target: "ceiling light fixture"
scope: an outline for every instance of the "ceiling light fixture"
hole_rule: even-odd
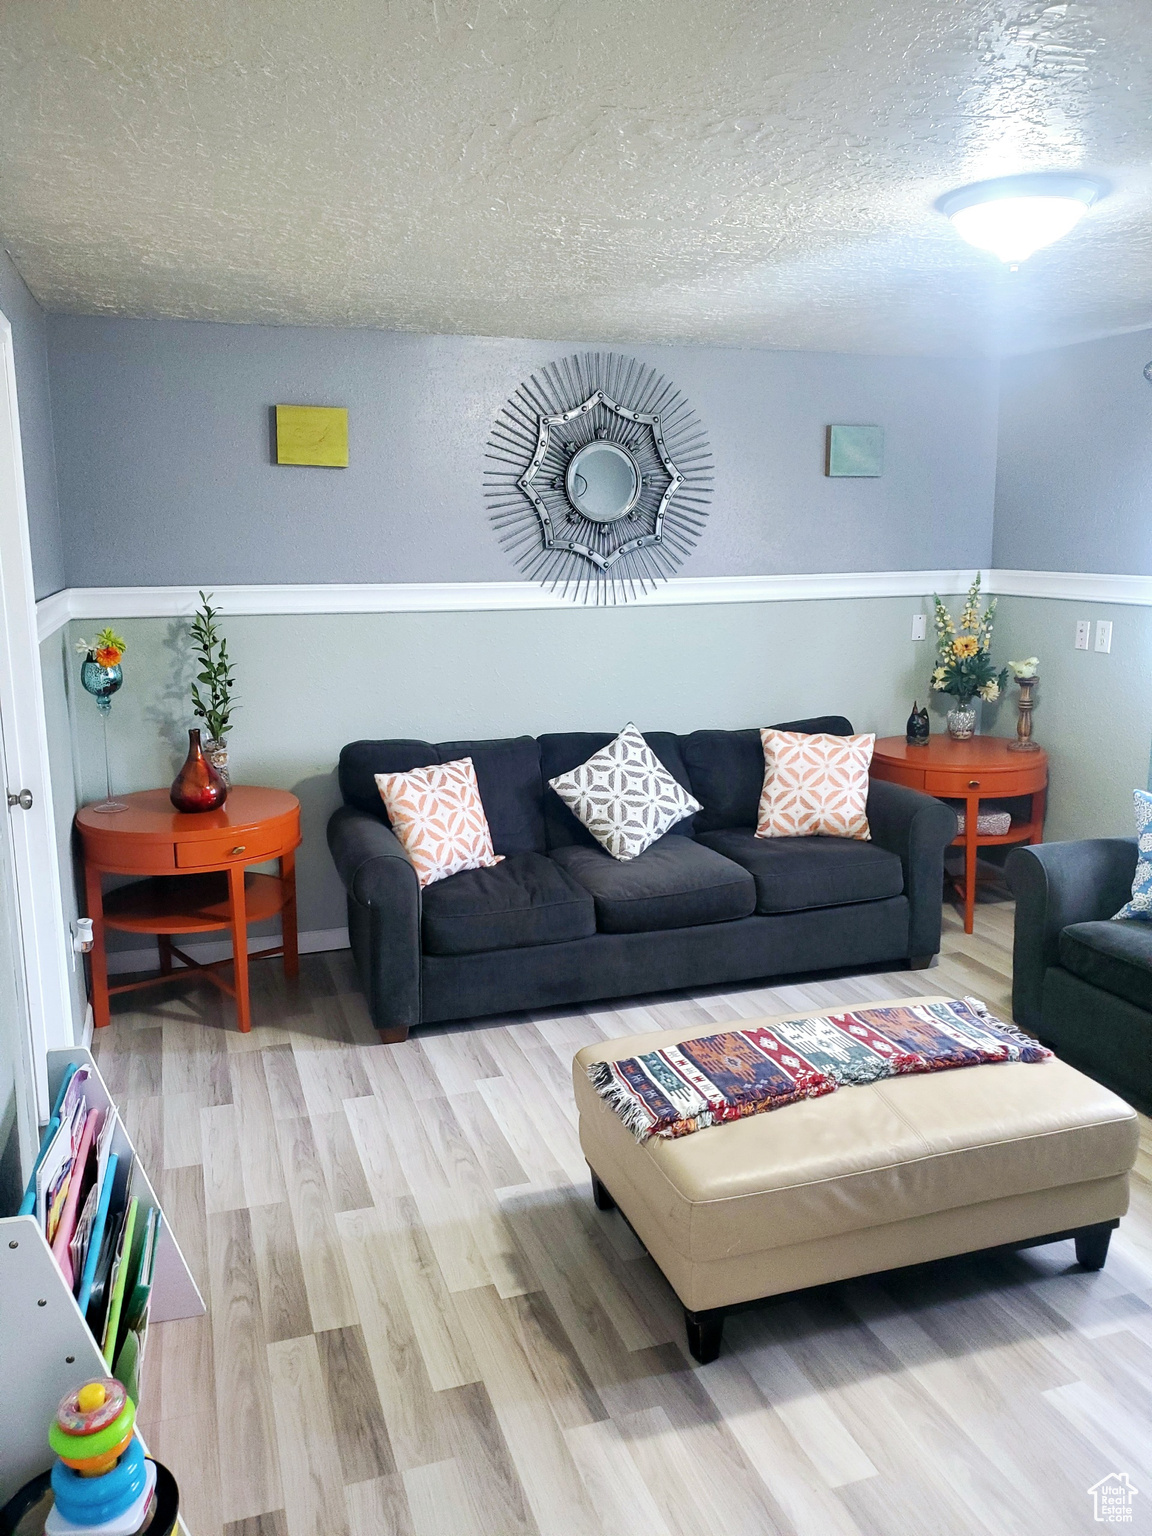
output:
[[[1086,211],[1108,189],[1101,180],[1075,171],[1016,175],[971,184],[944,195],[935,206],[950,219],[961,238],[979,249],[990,251],[1013,270],[1036,251],[1068,235]]]

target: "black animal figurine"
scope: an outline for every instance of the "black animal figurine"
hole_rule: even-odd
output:
[[[929,715],[927,707],[920,709],[916,700],[906,726],[906,742],[911,745],[925,745],[929,742],[930,732]]]

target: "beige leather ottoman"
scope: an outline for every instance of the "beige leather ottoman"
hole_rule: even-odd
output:
[[[681,1030],[640,1034],[583,1048],[572,1065],[582,1147],[593,1174],[593,1194],[601,1210],[617,1205],[676,1291],[685,1309],[690,1352],[703,1363],[719,1353],[725,1311],[735,1305],[818,1284],[1001,1245],[1023,1246],[1075,1237],[1077,1260],[1091,1270],[1104,1265],[1110,1234],[1128,1207],[1128,1175],[1138,1147],[1137,1115],[1124,1101],[1061,1061],[985,1065],[841,1088],[833,1094],[669,1140],[637,1141],[593,1088],[585,1072],[591,1062],[622,1058],[717,1031],[700,1023]]]

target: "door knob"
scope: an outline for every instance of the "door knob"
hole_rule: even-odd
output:
[[[10,809],[18,807],[26,811],[32,808],[33,802],[32,792],[28,789],[24,789],[17,793],[7,792],[7,804]]]

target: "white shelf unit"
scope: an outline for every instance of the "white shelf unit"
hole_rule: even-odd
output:
[[[48,1429],[61,1398],[91,1377],[108,1374],[101,1352],[34,1216],[0,1218],[0,1423],[0,1508],[27,1481],[49,1467],[54,1459],[48,1445]],[[157,1249],[150,1309],[150,1323],[200,1315],[206,1308],[174,1234],[165,1216]],[[116,1107],[88,1049],[78,1047],[47,1052],[48,1087],[53,1101],[66,1068],[72,1063],[92,1069],[84,1092],[89,1105],[107,1111]],[[120,1200],[132,1169],[135,1190],[159,1207],[160,1203],[122,1123],[118,1120],[111,1149],[119,1155],[113,1199]]]

